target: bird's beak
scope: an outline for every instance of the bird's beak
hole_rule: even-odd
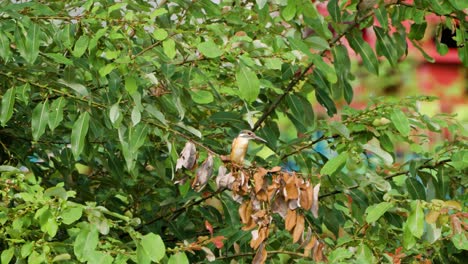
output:
[[[255,135],[254,139],[262,142],[266,143],[268,142],[264,139]]]

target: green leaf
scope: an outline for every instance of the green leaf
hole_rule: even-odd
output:
[[[282,62],[283,61],[279,58],[267,58],[265,59],[264,60],[264,64],[268,69],[277,70],[281,70]]]
[[[22,245],[20,252],[20,254],[22,258],[26,258],[31,254],[33,250],[34,245],[35,244],[31,241]]]
[[[7,249],[2,251],[1,258],[0,257],[1,261],[0,262],[3,263],[7,264],[10,263],[10,262],[13,257],[15,249],[15,247],[10,247]]]
[[[411,232],[409,224],[406,221],[403,226],[403,245],[406,250],[411,249],[416,243],[416,239]]]
[[[49,116],[48,125],[51,131],[55,131],[53,130],[62,122],[63,118],[63,110],[67,103],[66,99],[63,97],[59,97],[58,99],[54,100],[55,101],[51,104]]]
[[[54,60],[56,63],[68,65],[73,65],[73,61],[69,59],[61,54],[55,53],[45,53],[46,56]]]
[[[197,49],[205,56],[209,58],[213,58],[220,57],[223,53],[223,51],[212,41],[211,40],[204,42],[200,43],[197,45]]]
[[[150,115],[154,117],[163,124],[166,125],[168,124],[166,119],[163,113],[157,109],[156,108],[156,107],[152,105],[148,105],[145,109]]]
[[[394,206],[393,203],[387,202],[380,202],[382,203],[372,205],[367,208],[366,211],[366,222],[369,223],[373,223],[377,221],[382,215]]]
[[[15,87],[13,87],[9,89],[3,94],[2,100],[0,116],[0,122],[2,126],[5,126],[6,124],[11,118],[13,114],[13,110],[14,108],[16,91]]]
[[[211,120],[216,123],[230,123],[232,124],[242,122],[242,117],[239,113],[233,112],[214,112],[210,117]]]
[[[211,92],[200,90],[198,91],[191,91],[190,93],[193,101],[198,104],[208,104],[213,102],[214,101],[214,97]]]
[[[320,51],[322,51],[330,49],[330,48],[329,44],[327,40],[319,36],[313,36],[306,39],[307,43],[309,43],[311,48]]]
[[[355,255],[356,256],[355,263],[366,264],[370,264],[377,263],[376,259],[373,254],[372,250],[365,244],[361,242],[357,249]]]
[[[428,62],[433,63],[435,62],[435,59],[430,56],[425,50],[425,49],[420,46],[420,44],[412,39],[410,39],[411,42],[415,48],[417,48]]]
[[[161,28],[159,28],[155,30],[154,29],[153,36],[156,40],[163,40],[167,38],[168,36],[168,32],[165,30]]]
[[[137,91],[138,87],[137,80],[134,76],[130,75],[129,75],[125,77],[125,87],[126,91],[130,94],[132,94]]]
[[[48,121],[49,112],[49,108],[48,101],[43,102],[45,103],[40,102],[42,103],[37,104],[32,113],[32,122],[31,126],[33,139],[36,141],[44,134]]]
[[[141,245],[153,262],[158,262],[164,257],[166,249],[164,243],[159,235],[153,234],[154,233],[150,233],[142,237],[141,241]]]
[[[176,55],[175,42],[173,39],[165,39],[167,40],[163,41],[163,50],[166,55],[171,59],[174,59]]]
[[[406,137],[409,136],[410,130],[410,124],[408,119],[401,109],[395,108],[392,112],[390,116],[393,125],[402,135]]]
[[[263,9],[263,8],[266,4],[268,1],[266,0],[256,0],[256,2],[258,6],[259,9]]]
[[[73,56],[78,58],[82,56],[85,52],[88,47],[89,42],[89,38],[87,35],[83,35],[79,37],[79,38],[76,42],[73,50],[72,53]]]
[[[362,33],[356,30],[351,33],[346,35],[350,45],[361,57],[363,61],[364,65],[368,71],[377,75],[379,71],[379,63],[377,58],[375,54],[370,46],[362,37]]]
[[[408,35],[408,38],[415,40],[420,40],[424,37],[427,26],[427,23],[425,22],[420,24],[416,24],[416,23],[411,25],[410,31]]]
[[[58,82],[59,83],[64,85],[74,90],[77,94],[82,96],[84,97],[89,95],[89,93],[87,89],[84,85],[77,83],[72,83],[62,79],[59,79]]]
[[[339,6],[338,5],[338,0],[331,0],[328,2],[327,9],[330,15],[335,23],[341,23],[341,10]]]
[[[289,21],[293,19],[295,17],[296,13],[296,0],[288,0],[286,7],[284,7],[281,11],[281,15],[284,19],[285,21]]]
[[[316,54],[312,54],[311,58],[315,66],[319,69],[321,73],[325,75],[326,79],[331,83],[333,84],[337,82],[338,78],[334,67],[330,65],[325,62],[324,61],[322,57]]]
[[[331,263],[342,263],[342,261],[349,258],[353,256],[353,252],[347,249],[348,248],[339,247],[329,253],[328,260]]]
[[[87,263],[90,264],[110,264],[114,263],[114,260],[112,256],[103,252],[97,251],[93,251],[89,257]]]
[[[316,89],[316,97],[319,103],[327,109],[327,114],[330,116],[332,116],[337,113],[337,110],[335,105],[333,101],[330,97],[328,93],[321,89]]]
[[[254,72],[248,67],[241,63],[237,72],[236,73],[236,80],[239,90],[239,97],[244,100],[250,103],[254,102],[257,98],[259,94],[260,90],[260,84],[259,80]]]
[[[123,119],[123,116],[120,109],[119,102],[118,102],[114,104],[113,104],[110,109],[109,112],[109,116],[110,120],[114,127],[118,128],[122,119]]]
[[[185,253],[186,252],[179,252],[175,254],[170,256],[169,261],[168,259],[168,264],[189,264],[189,261]]]
[[[147,251],[142,247],[140,243],[138,243],[136,253],[137,259],[136,263],[143,264],[149,264],[151,263],[151,259]]]
[[[407,223],[409,230],[414,237],[419,238],[423,235],[424,229],[424,216],[423,207],[421,201],[417,200],[418,201],[412,201],[411,204],[411,211],[406,223]]]
[[[71,149],[73,154],[75,158],[75,160],[78,160],[80,155],[82,152],[84,148],[84,142],[88,131],[89,125],[89,121],[90,117],[88,112],[83,112],[78,118],[75,122],[72,128],[71,139]]]
[[[129,142],[131,151],[135,153],[141,146],[145,143],[148,131],[148,127],[143,124],[141,124],[134,127],[129,128]]]
[[[75,240],[74,245],[74,251],[75,255],[79,261],[83,262],[87,260],[94,251],[97,246],[99,241],[99,237],[98,230],[94,226],[87,224],[82,224],[78,226],[80,230]]]
[[[393,67],[396,67],[398,60],[398,59],[395,47],[394,49],[395,44],[391,39],[384,31],[383,29],[376,26],[374,26],[374,31],[376,34],[377,41],[376,44],[376,50],[377,54],[381,56],[385,56],[390,63]]]
[[[84,208],[78,207],[67,207],[61,212],[62,222],[63,223],[69,225],[80,219],[82,215],[83,209]]]
[[[388,20],[387,7],[384,5],[379,5],[379,8],[375,9],[374,10],[375,15],[381,27],[386,31],[388,30]]]
[[[0,58],[2,58],[3,59],[5,63],[7,63],[11,57],[12,54],[10,48],[10,41],[8,37],[5,32],[1,31],[0,32]]]
[[[39,25],[33,23],[28,30],[26,38],[24,42],[25,44],[25,59],[29,64],[33,64],[36,60],[39,54],[40,38],[41,33]]]
[[[136,107],[133,107],[131,114],[131,118],[133,126],[136,126],[141,120],[141,114],[140,110]]]
[[[348,157],[348,153],[346,152],[342,152],[337,156],[332,158],[327,161],[320,171],[321,176],[322,175],[332,175],[339,171],[345,164]]]
[[[416,179],[412,177],[408,177],[406,180],[406,186],[411,198],[417,200],[426,200],[426,191],[422,183]]]

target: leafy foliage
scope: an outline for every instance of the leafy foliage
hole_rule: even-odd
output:
[[[231,259],[261,263],[269,259],[283,263],[304,260],[363,263],[435,260],[442,262],[462,261],[461,252],[467,249],[466,178],[468,155],[465,130],[449,115],[427,116],[418,109],[418,102],[434,100],[423,96],[398,100],[372,98],[365,109],[360,110],[341,105],[352,102],[353,58],[358,57],[364,69],[377,75],[383,59],[395,66],[408,52],[407,38],[431,61],[419,43],[426,33],[428,13],[444,17],[442,26],[453,30],[460,60],[468,67],[466,3],[459,1],[418,0],[411,4],[404,1],[375,1],[375,8],[362,7],[357,1],[218,1],[79,1],[16,2],[0,2],[0,22],[1,160],[5,165],[1,167],[0,245],[2,264],[26,259],[32,263],[67,261],[71,262],[124,263],[223,261]],[[224,158],[237,131],[249,128],[267,140],[266,146],[251,145],[246,166],[237,168]],[[365,41],[362,30],[372,30],[377,37],[375,48]],[[319,107],[324,107],[329,117],[320,116]],[[444,53],[443,43],[438,43],[438,52]],[[408,21],[413,24],[407,31],[403,23]],[[444,141],[433,140],[448,135]],[[210,174],[218,172],[216,181]],[[243,230],[255,227],[250,233]]]

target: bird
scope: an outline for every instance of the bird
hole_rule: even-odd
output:
[[[243,166],[244,158],[248,148],[249,141],[252,140],[256,140],[261,141],[265,143],[267,142],[266,140],[260,137],[256,136],[254,132],[247,130],[242,130],[236,138],[235,137],[232,143],[232,147],[230,157],[231,162],[237,165]]]

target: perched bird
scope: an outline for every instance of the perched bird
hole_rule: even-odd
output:
[[[244,160],[244,158],[248,148],[249,140],[256,140],[264,142],[266,142],[267,141],[255,135],[255,133],[251,131],[247,130],[242,130],[237,137],[233,140],[231,152],[230,157],[231,162],[236,164],[238,165],[242,165]]]

